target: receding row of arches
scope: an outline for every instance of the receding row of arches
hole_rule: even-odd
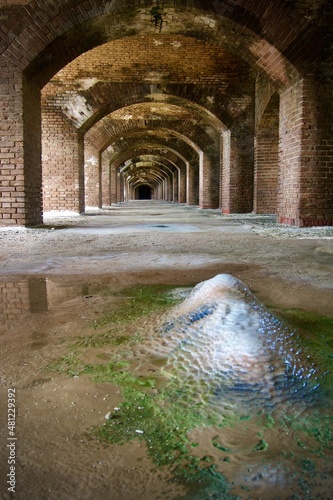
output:
[[[56,3],[27,0],[4,11],[0,50],[0,65],[4,74],[2,88],[5,99],[0,121],[4,142],[0,155],[1,174],[0,219],[2,224],[36,224],[42,221],[43,211],[64,210],[83,212],[87,206],[108,206],[125,200],[145,197],[220,209],[225,213],[275,213],[279,222],[301,226],[333,224],[333,147],[332,120],[333,72],[329,17],[330,5],[326,0],[315,10],[307,0],[301,5],[288,0],[241,3],[228,1],[165,1],[159,7],[168,21],[156,28],[151,18],[151,10],[157,2],[90,0],[84,3],[62,0]]]
[[[142,199],[144,189],[138,190],[138,185],[145,185],[147,199],[153,198],[199,206],[203,208],[219,208],[226,213],[233,212],[252,212],[272,214],[277,212],[278,196],[279,148],[279,97],[276,92],[271,98],[263,113],[255,131],[247,126],[245,134],[232,138],[232,132],[216,118],[199,109],[205,117],[202,123],[193,125],[191,121],[163,119],[148,119],[151,106],[140,103],[141,110],[148,110],[147,117],[143,124],[133,120],[127,124],[127,131],[123,130],[124,125],[121,120],[112,118],[112,114],[108,116],[108,129],[104,123],[99,122],[87,132],[83,141],[84,159],[84,188],[80,196],[85,198],[80,203],[81,211],[87,206],[101,207],[130,199]],[[63,201],[57,199],[57,187],[52,191],[54,169],[49,169],[49,175],[46,167],[44,174],[44,205],[46,209],[61,209]],[[237,162],[237,170],[227,171],[230,165],[234,160],[234,156]],[[126,107],[122,113],[128,123],[128,111]],[[234,197],[230,200],[230,187],[233,183]],[[159,105],[154,103],[154,112],[159,109]],[[46,142],[44,149],[48,150],[50,142]],[[177,106],[177,112],[181,114],[182,107]],[[75,208],[67,204],[66,209]],[[160,108],[163,114],[164,104]]]

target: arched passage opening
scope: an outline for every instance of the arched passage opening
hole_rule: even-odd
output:
[[[151,186],[147,184],[141,184],[135,188],[135,199],[140,200],[151,200],[153,197],[153,191]]]
[[[3,20],[1,49],[3,54],[0,64],[12,77],[3,82],[3,95],[8,96],[8,105],[2,109],[1,123],[11,122],[10,135],[16,138],[14,143],[9,141],[8,151],[2,151],[1,162],[6,191],[0,202],[2,222],[31,224],[41,222],[40,111],[40,91],[60,69],[80,55],[114,40],[130,41],[131,37],[151,37],[155,65],[138,64],[130,68],[120,68],[112,83],[121,86],[121,93],[133,94],[133,83],[139,83],[145,95],[149,86],[151,102],[156,102],[156,85],[175,85],[182,95],[191,92],[190,101],[199,94],[203,105],[221,119],[224,112],[237,122],[231,135],[230,152],[235,148],[234,138],[245,137],[253,109],[247,110],[248,93],[244,91],[246,83],[255,81],[237,70],[237,62],[246,62],[254,73],[261,73],[274,88],[283,92],[285,121],[280,128],[284,149],[297,148],[291,159],[288,153],[279,157],[282,196],[279,205],[279,221],[294,224],[316,224],[323,220],[326,225],[332,222],[332,174],[330,165],[333,140],[330,126],[332,85],[324,75],[320,61],[329,43],[329,37],[305,16],[303,11],[287,2],[270,3],[264,7],[265,1],[241,6],[241,16],[237,2],[197,2],[189,7],[187,2],[164,2],[172,23],[165,23],[162,31],[157,33],[151,22],[150,5],[133,6],[133,2],[91,0],[89,9],[83,11],[78,3],[64,0],[56,4],[32,2],[29,8],[16,5]],[[82,122],[100,118],[100,99],[109,83],[104,81],[105,67],[83,79],[76,72],[75,89],[67,87],[68,82],[61,81],[64,93],[75,97],[65,104],[56,96],[52,114],[47,116],[54,125],[50,134],[51,141],[59,134],[50,151],[50,156],[57,157],[58,166],[65,162],[68,169],[65,176],[60,176],[56,166],[51,170],[64,200],[70,200],[75,210],[81,211],[84,197]],[[235,200],[229,206],[236,211],[249,204],[237,201],[248,194],[253,167],[243,161],[249,145],[243,140],[241,146],[228,158],[231,175],[228,195]],[[202,74],[203,66],[193,50],[186,45],[187,61],[193,57],[193,63],[176,75],[171,70],[179,65],[167,63],[185,48],[186,40],[195,43],[204,41],[208,73]],[[221,79],[217,78],[220,63],[215,57],[217,46],[235,55]],[[306,117],[311,115],[311,130],[320,129],[315,138],[308,136]],[[289,187],[291,170],[293,184],[300,178],[297,198]],[[293,129],[293,111],[291,104],[298,108],[297,129]],[[314,91],[320,82],[325,85],[319,97]],[[317,184],[308,181],[309,177],[326,179]],[[212,184],[209,180],[201,189],[206,194]],[[42,103],[45,107],[53,97],[51,92]],[[209,166],[216,162],[216,155],[211,155]],[[325,172],[318,171],[325,160]],[[280,32],[287,33],[286,37],[275,35]],[[235,181],[244,184],[235,188]],[[226,74],[236,76],[231,81]],[[232,98],[226,98],[225,88]],[[222,108],[222,115],[217,112],[217,107]],[[312,82],[307,75],[315,75]],[[331,152],[328,159],[327,146]]]

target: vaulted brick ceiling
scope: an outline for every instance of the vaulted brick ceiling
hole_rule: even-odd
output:
[[[155,148],[171,141],[175,152],[189,157],[188,146],[197,152],[216,140],[216,133],[229,127],[236,120],[253,114],[255,86],[257,75],[265,75],[275,90],[290,80],[316,57],[321,45],[315,28],[309,29],[310,21],[295,9],[289,17],[286,2],[284,11],[272,2],[199,2],[154,2],[150,5],[134,7],[132,2],[114,2],[96,18],[90,14],[87,1],[79,9],[80,26],[75,26],[54,45],[49,45],[47,53],[41,53],[28,65],[27,72],[42,88],[42,104],[45,109],[53,108],[62,113],[85,137],[85,144],[101,153],[111,146],[115,152],[109,160],[131,148],[139,138],[144,141],[148,133],[154,136],[152,156]],[[50,24],[52,30],[61,31],[60,19],[53,19]],[[281,36],[277,35],[278,20],[281,24]],[[298,50],[300,45],[308,47],[308,51]],[[306,27],[306,38],[301,35]]]
[[[173,35],[156,32],[152,34],[140,35],[109,42],[84,53],[57,73],[43,89],[43,108],[59,110],[72,124],[86,134],[85,139],[96,151],[102,151],[122,138],[122,149],[129,150],[138,138],[143,138],[157,130],[160,134],[155,134],[155,143],[162,144],[160,139],[171,137],[176,148],[180,137],[197,151],[214,142],[216,133],[222,131],[235,120],[253,109],[254,97],[255,74],[251,71],[249,64],[236,55],[218,45],[182,35]],[[151,166],[154,170],[158,162],[151,160]],[[117,154],[122,153],[117,146]],[[181,151],[185,151],[182,143]]]

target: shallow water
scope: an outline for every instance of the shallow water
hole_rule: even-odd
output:
[[[47,391],[48,381],[59,369],[58,357],[62,356],[61,375],[75,377],[88,376],[120,386],[124,399],[118,410],[110,407],[111,418],[107,420],[107,441],[120,437],[118,443],[135,443],[138,439],[147,445],[147,452],[157,467],[168,467],[187,488],[187,498],[260,498],[331,499],[332,483],[331,397],[332,377],[327,371],[332,358],[327,342],[333,338],[332,329],[321,332],[308,330],[305,335],[302,331],[277,319],[250,295],[246,298],[253,311],[257,308],[258,316],[252,317],[251,328],[271,329],[268,337],[245,337],[241,346],[234,337],[213,347],[215,330],[209,342],[192,327],[206,317],[202,309],[202,318],[192,316],[189,326],[181,315],[176,317],[167,310],[168,305],[175,307],[174,300],[184,301],[190,289],[179,287],[140,287],[133,291],[117,291],[117,284],[105,281],[77,282],[30,277],[3,283],[2,289],[0,338],[2,345],[2,385],[22,384],[26,376],[38,373]],[[248,310],[246,300],[240,324],[246,327]],[[184,329],[193,338],[186,345],[181,338]],[[58,369],[49,370],[50,362],[58,363]],[[221,351],[223,364],[227,360],[228,370],[221,369]],[[229,356],[223,356],[227,346]],[[102,422],[96,418],[96,426]]]
[[[288,406],[294,413],[297,407],[299,413],[306,407],[319,401],[323,394],[321,382],[325,384],[327,378],[325,372],[316,366],[307,349],[302,349],[301,339],[296,330],[290,328],[266,309],[242,282],[228,275],[220,275],[197,286],[188,298],[180,305],[172,310],[160,328],[158,337],[155,341],[156,353],[168,358],[164,372],[169,374],[177,385],[177,378],[181,379],[185,394],[184,399],[196,404],[199,400],[206,403],[218,412],[234,411],[255,413],[263,408],[267,411],[276,411],[281,407],[284,414]]]
[[[203,293],[201,288],[157,322],[161,324],[150,340],[148,352],[161,356],[162,372],[168,379],[165,385],[174,402],[178,400],[191,411],[198,411],[212,421],[190,432],[190,437],[197,445],[191,453],[214,466],[214,472],[220,472],[228,479],[230,495],[236,493],[244,498],[330,498],[330,491],[333,485],[330,472],[332,465],[332,375],[328,369],[332,357],[326,350],[327,336],[314,357],[308,346],[303,345],[301,333],[289,326],[266,309],[241,282],[235,280],[230,289],[215,293],[209,281]],[[212,484],[192,498],[204,498],[208,495],[219,495],[220,484]],[[319,332],[313,331],[312,335],[318,339]]]

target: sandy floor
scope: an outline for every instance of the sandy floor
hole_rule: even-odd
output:
[[[98,500],[173,499],[186,496],[186,486],[172,482],[169,470],[158,470],[147,456],[144,442],[139,440],[123,446],[106,446],[90,440],[86,435],[87,429],[101,423],[109,410],[120,404],[122,397],[118,387],[110,384],[96,384],[87,376],[72,378],[46,372],[45,367],[68,351],[68,340],[92,333],[92,322],[117,306],[117,300],[112,293],[139,284],[165,284],[189,286],[224,272],[230,273],[244,281],[264,304],[295,307],[333,317],[333,229],[325,228],[301,229],[277,226],[271,216],[223,216],[217,211],[203,211],[185,206],[154,202],[130,202],[101,211],[93,210],[83,216],[68,214],[45,214],[45,228],[0,228],[0,279],[2,292],[0,302],[0,337],[1,459],[0,498],[9,498],[6,472],[8,455],[7,404],[8,388],[16,388],[16,410],[15,486],[17,499],[94,499]],[[238,498],[274,498],[273,490],[249,492]]]

